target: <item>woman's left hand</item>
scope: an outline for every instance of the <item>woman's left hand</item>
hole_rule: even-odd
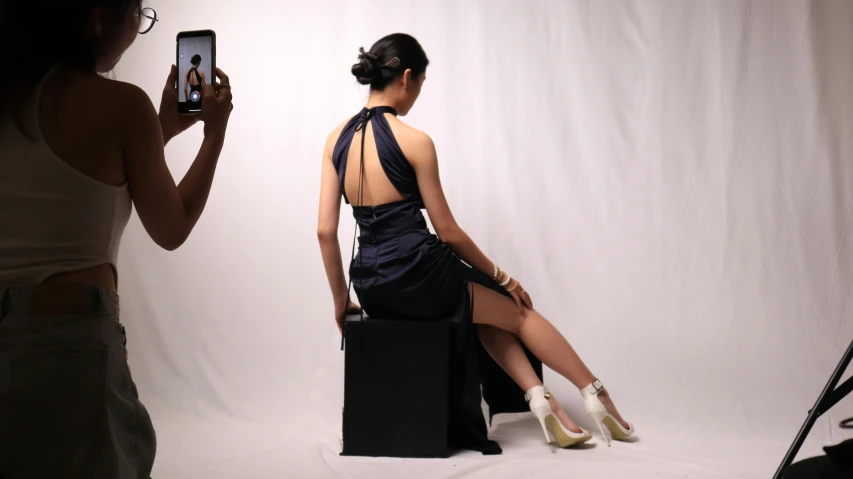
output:
[[[343,334],[343,326],[347,315],[355,314],[359,314],[361,311],[361,307],[355,303],[348,297],[345,305],[335,305],[335,317],[338,328],[340,333]]]
[[[519,311],[523,312],[525,306],[529,309],[533,309],[533,304],[529,294],[517,280],[512,279],[510,284],[506,288],[516,303]]]

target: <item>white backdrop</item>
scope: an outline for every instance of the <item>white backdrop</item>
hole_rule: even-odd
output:
[[[130,49],[117,69],[117,78],[143,86],[157,104],[173,55],[178,30],[216,29],[218,65],[232,77],[235,107],[207,210],[187,243],[175,253],[160,251],[134,219],[128,228],[120,258],[122,313],[130,334],[131,367],[160,434],[156,477],[568,477],[770,477],[853,334],[853,168],[851,164],[853,4],[845,0],[607,1],[360,1],[184,0],[152,3],[162,21]],[[640,442],[580,451],[550,450],[529,414],[501,419],[492,433],[505,450],[498,458],[465,453],[440,461],[339,458],[343,355],[315,233],[321,152],[328,131],[361,108],[367,93],[349,73],[359,48],[397,30],[419,38],[432,62],[421,99],[405,121],[428,132],[437,144],[444,187],[459,223],[489,255],[517,275],[533,294],[537,307],[561,329],[612,393],[624,415],[636,424]],[[846,437],[837,422],[853,413],[851,397],[818,422],[800,458]],[[166,154],[176,180],[187,170],[202,139],[200,125],[169,144]],[[548,370],[545,380],[580,423],[589,428],[576,389]],[[345,209],[340,234],[345,255],[349,250],[353,221]]]

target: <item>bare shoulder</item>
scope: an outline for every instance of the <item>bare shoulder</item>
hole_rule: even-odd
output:
[[[109,91],[113,97],[111,103],[115,104],[123,99],[127,102],[122,102],[122,106],[129,107],[135,107],[141,109],[146,109],[153,106],[151,99],[143,89],[130,83],[114,80],[103,79],[104,83],[104,91]]]
[[[104,83],[102,88],[105,93],[104,98],[109,101],[113,109],[114,119],[124,118],[126,120],[119,123],[134,130],[143,122],[157,121],[157,111],[149,95],[141,88],[130,83],[114,80],[102,79]]]
[[[331,158],[335,146],[340,136],[342,131],[346,125],[350,120],[346,120],[338,125],[331,131],[327,137],[325,144],[324,151],[324,156]]]
[[[156,111],[147,93],[139,87],[129,83],[105,78],[96,75],[71,73],[63,82],[67,87],[55,91],[71,98],[68,106],[79,112],[76,116],[78,120],[96,125],[102,130],[116,134],[138,126],[144,121],[156,121]]]
[[[389,120],[389,124],[400,147],[403,153],[410,162],[415,162],[435,157],[435,147],[432,138],[426,133],[408,125],[399,119],[393,117]]]
[[[142,88],[126,82],[90,75],[85,79],[87,96],[90,100],[83,103],[88,111],[85,115],[86,121],[90,122],[113,139],[120,148],[133,148],[141,142],[153,141],[161,127],[157,111],[150,97]]]

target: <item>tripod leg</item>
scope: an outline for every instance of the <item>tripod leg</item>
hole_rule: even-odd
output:
[[[848,365],[853,357],[853,340],[851,343],[817,400],[813,408],[810,410],[807,418],[789,449],[785,457],[773,477],[773,479],[782,479],[785,470],[793,461],[811,429],[816,421],[825,410],[824,406],[828,397],[830,397],[834,391],[835,387],[843,375]]]
[[[821,415],[828,410],[853,391],[853,376],[840,386],[838,386],[832,394],[826,398],[826,400],[822,406]]]

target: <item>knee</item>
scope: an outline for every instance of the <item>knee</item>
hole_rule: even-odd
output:
[[[519,336],[521,332],[523,326],[527,320],[529,315],[527,309],[523,312],[516,311],[510,324],[510,328],[509,332],[513,333],[514,335]]]

